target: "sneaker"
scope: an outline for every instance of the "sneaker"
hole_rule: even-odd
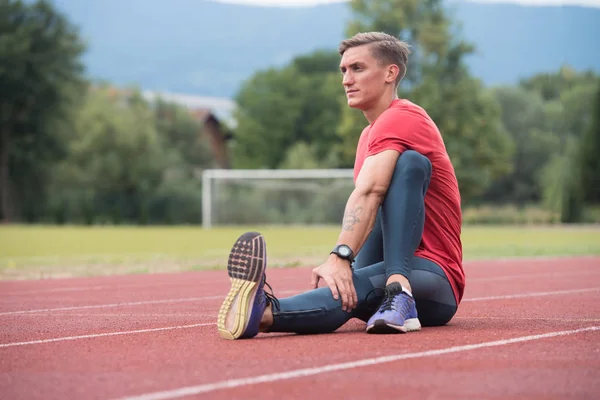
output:
[[[231,340],[255,337],[259,332],[259,326],[266,307],[274,298],[263,290],[266,283],[266,244],[263,236],[257,232],[246,232],[237,239],[229,255],[227,268],[231,283],[230,291],[221,306],[218,316],[217,326],[220,334],[223,338]]]
[[[368,321],[366,331],[368,333],[404,333],[412,331],[417,331],[421,329],[421,325],[419,321],[414,298],[408,293],[404,291],[400,283],[394,282],[386,286],[385,291],[385,296],[378,310],[371,317]]]

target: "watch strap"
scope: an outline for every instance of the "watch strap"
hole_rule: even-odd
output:
[[[348,245],[342,244],[339,245],[335,246],[333,250],[329,253],[331,254],[335,254],[340,258],[348,261],[353,264],[354,258],[354,252]]]

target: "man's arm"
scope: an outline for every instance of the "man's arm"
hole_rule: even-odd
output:
[[[398,159],[400,155],[397,150],[386,150],[366,159],[357,178],[356,187],[348,199],[344,215],[342,229],[336,244],[346,244],[357,254],[365,242],[373,228],[378,209],[386,195]]]
[[[355,188],[347,202],[343,222],[342,231],[339,236],[337,244],[346,244],[357,254],[372,230],[376,219],[378,209],[384,198],[390,183],[400,152],[395,150],[385,150],[366,159],[357,180]],[[333,296],[336,300],[341,297],[342,303],[342,309],[348,311],[356,307],[358,303],[356,291],[353,282],[352,273],[347,261],[338,258],[335,254],[331,254],[326,262],[313,270],[311,282],[313,288],[318,288],[319,279],[323,278],[331,290]]]

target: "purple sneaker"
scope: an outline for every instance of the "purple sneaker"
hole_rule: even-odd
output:
[[[270,299],[264,289],[266,278],[266,244],[263,236],[257,232],[246,232],[238,238],[229,255],[227,267],[231,282],[231,288],[219,311],[217,325],[220,334],[223,338],[231,340],[255,337],[259,332],[259,325],[265,309]]]
[[[367,324],[366,333],[404,333],[412,331],[417,331],[421,329],[421,325],[419,321],[414,298],[402,289],[402,287],[398,282],[394,282],[386,286],[384,299],[376,313],[372,315]]]

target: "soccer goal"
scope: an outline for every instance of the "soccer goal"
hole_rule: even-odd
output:
[[[286,224],[303,225],[317,225],[340,224],[347,201],[354,187],[353,169],[308,169],[304,170],[278,169],[241,170],[209,169],[202,172],[202,206],[203,228],[209,228],[219,225],[282,225]]]

